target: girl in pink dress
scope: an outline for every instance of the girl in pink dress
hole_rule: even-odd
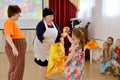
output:
[[[85,41],[83,31],[79,28],[73,28],[72,33],[72,38],[68,35],[67,37],[71,43],[72,44],[69,50],[69,54],[67,60],[65,62],[65,66],[64,64],[65,68],[65,76],[67,79],[68,80],[83,80],[84,74],[84,56],[85,58],[83,49]]]

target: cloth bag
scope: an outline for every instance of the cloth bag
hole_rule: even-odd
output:
[[[64,71],[64,63],[65,53],[64,44],[61,42],[51,45],[50,50],[50,56],[49,56],[47,69],[46,76],[48,77],[56,73],[63,73]]]

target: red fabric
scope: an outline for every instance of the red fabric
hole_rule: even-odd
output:
[[[117,46],[115,49],[115,53],[118,54],[120,53],[120,50]]]
[[[69,0],[49,0],[49,8],[53,10],[54,12],[54,21],[57,23],[61,30],[64,28],[62,27],[69,26],[71,27],[71,23],[70,20],[72,18],[76,18],[77,16],[77,10],[72,3],[71,4]]]
[[[49,28],[50,27],[54,27],[53,26],[52,22],[51,24],[47,24]]]
[[[53,10],[54,12],[54,21],[56,22],[62,32],[63,28],[63,27],[68,26],[71,28],[72,28],[71,25],[70,19],[72,18],[76,18],[77,16],[77,10],[73,4],[68,0],[49,0],[49,8]],[[67,39],[65,39],[65,47],[67,54],[68,52],[69,45],[67,44],[69,44]]]

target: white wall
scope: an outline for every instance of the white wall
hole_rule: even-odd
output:
[[[79,14],[79,18],[84,21],[86,22],[88,21],[92,22],[92,24],[89,28],[89,38],[92,38],[106,40],[106,39],[108,36],[112,36],[115,40],[118,38],[120,38],[120,8],[119,3],[120,5],[120,0],[81,0],[80,7],[81,8]]]
[[[94,7],[94,11],[93,14],[94,12],[93,19],[93,28],[92,32],[93,30],[93,35],[95,38],[99,38],[105,40],[107,40],[105,39],[109,36],[111,36],[116,40],[118,38],[120,38],[120,13],[119,7],[120,6],[116,7],[118,11],[114,12],[114,9],[112,12],[116,14],[116,12],[119,13],[118,15],[108,16],[107,15],[110,15],[106,13],[107,8],[106,10],[105,5],[107,4],[104,4],[105,0],[96,0],[95,9]],[[112,6],[110,5],[109,9],[111,9],[111,7],[115,6],[117,5],[114,5]],[[120,4],[119,0],[117,0],[119,3]],[[113,1],[115,0],[110,0]],[[108,13],[110,13],[109,11]],[[105,13],[106,15],[104,15]]]
[[[79,14],[80,12],[79,17],[79,18],[86,22],[87,21],[93,22],[91,23],[93,24],[89,27],[88,31],[89,29],[89,39],[93,38],[98,39],[107,40],[105,39],[109,36],[113,37],[115,41],[114,42],[115,44],[116,39],[120,38],[120,0],[81,0],[81,1],[80,5],[81,3],[80,9],[81,7]],[[99,56],[97,55],[102,53],[98,50],[97,50],[93,52],[93,58],[95,59]]]
[[[35,30],[23,30],[24,33],[26,37],[27,43],[27,51],[33,51],[33,41],[36,35]],[[4,39],[2,30],[0,30],[0,52],[4,52],[5,39]],[[48,7],[48,1],[50,0],[44,0],[44,7]],[[25,24],[27,24],[31,23],[29,21],[28,23]],[[21,22],[20,25],[23,25]],[[37,23],[36,22],[36,24],[37,24]],[[33,26],[34,26],[35,25],[33,25]],[[31,25],[32,25],[32,24],[31,24]]]
[[[107,9],[105,8],[106,4],[103,2],[108,1],[106,0],[95,0],[95,4],[94,9],[92,13],[93,13],[92,18],[92,25],[89,30],[89,34],[90,33],[94,34],[91,36],[94,38],[105,40],[106,40],[107,37],[110,36],[114,38],[114,44],[116,40],[116,39],[120,38],[120,12],[119,8],[120,10],[119,6],[117,7],[116,8],[117,11],[116,12],[114,11],[115,7],[112,12],[113,14],[117,12],[118,13],[119,13],[118,15],[114,15],[108,16],[109,14],[110,13],[109,11],[107,15],[107,13],[105,13]],[[99,58],[98,57],[98,55],[102,54],[101,53],[101,51],[99,50],[95,50],[93,53],[93,59]],[[115,3],[113,2],[113,4],[108,7],[108,10],[111,10],[111,6],[112,7],[117,5],[112,5]],[[111,0],[111,1],[115,1],[113,0]],[[120,0],[115,0],[117,1],[118,1]],[[109,2],[110,0],[108,0]],[[120,2],[119,3],[120,5]]]

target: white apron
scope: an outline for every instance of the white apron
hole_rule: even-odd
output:
[[[45,43],[41,43],[37,36],[36,37],[34,41],[34,47],[35,59],[36,57],[38,61],[39,60],[41,59],[41,61],[45,61],[45,58],[47,61],[49,56],[50,50],[49,45]],[[46,30],[44,34],[43,33],[43,37],[49,41],[51,43],[55,43],[56,37],[57,39],[58,31],[53,22],[52,21],[53,28],[49,28],[46,23],[44,20],[44,22]]]

